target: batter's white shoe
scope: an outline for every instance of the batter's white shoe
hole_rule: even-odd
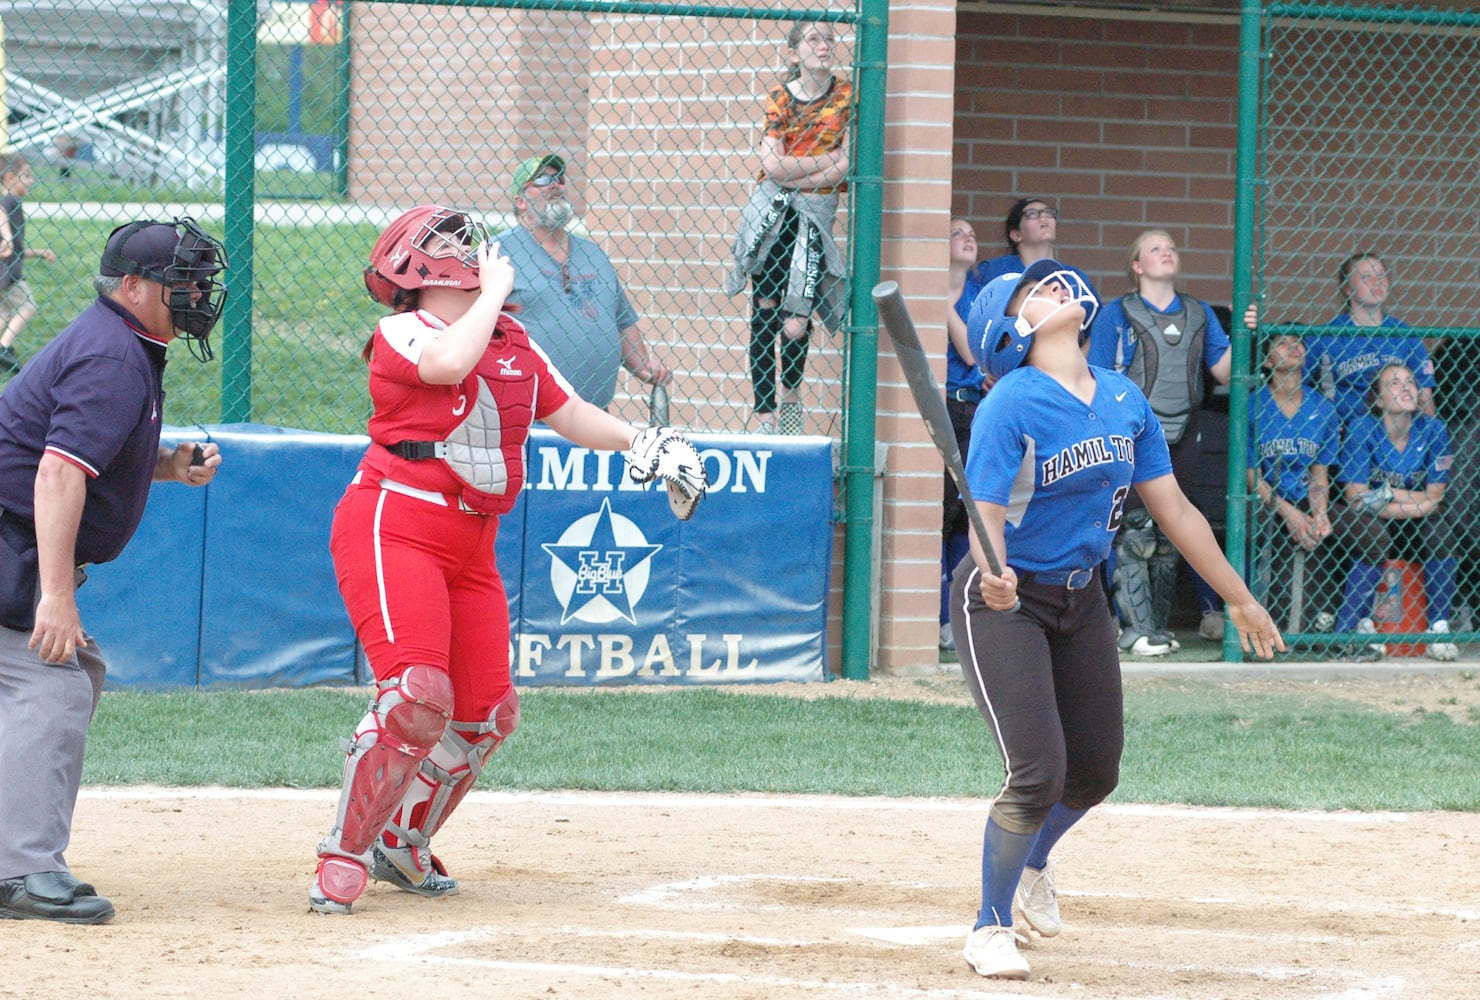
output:
[[[969,934],[962,952],[963,957],[980,976],[991,978],[1023,980],[1029,978],[1029,964],[1018,951],[1013,928],[996,925],[987,925],[973,930]]]
[[[1059,935],[1062,925],[1051,865],[1041,870],[1025,866],[1014,896],[1014,901],[1029,926],[1044,938]]]
[[[1455,644],[1447,642],[1428,643],[1425,654],[1431,659],[1447,662],[1457,660],[1458,650]],[[1447,620],[1437,620],[1431,624],[1429,631],[1439,633],[1448,634],[1450,630]]]

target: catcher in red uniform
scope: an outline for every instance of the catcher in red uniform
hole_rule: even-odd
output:
[[[638,430],[579,398],[504,306],[515,272],[480,225],[461,212],[429,204],[404,213],[380,235],[363,276],[372,298],[394,311],[379,322],[365,349],[373,411],[368,428],[371,444],[335,512],[330,545],[340,592],[377,682],[378,692],[346,747],[343,787],[333,828],[320,843],[309,908],[320,913],[348,914],[372,878],[427,897],[453,894],[459,886],[430,851],[430,840],[473,785],[492,753],[518,727],[519,709],[510,669],[510,626],[505,590],[494,559],[499,517],[514,505],[524,481],[523,445],[536,418],[581,447],[625,453],[634,481],[663,480],[674,514],[687,520],[707,488],[706,473],[692,444],[663,426]]]

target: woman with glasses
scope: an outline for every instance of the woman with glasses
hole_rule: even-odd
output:
[[[1335,403],[1344,428],[1368,415],[1367,393],[1379,368],[1396,363],[1406,366],[1417,382],[1419,410],[1429,416],[1434,416],[1434,366],[1422,339],[1371,332],[1307,337],[1306,378]],[[1383,261],[1373,252],[1358,252],[1346,258],[1338,268],[1338,289],[1345,308],[1327,326],[1360,328],[1365,331],[1401,329],[1408,325],[1385,311],[1392,283]]]
[[[854,96],[851,83],[833,73],[836,37],[830,24],[798,23],[787,34],[789,76],[767,94],[758,186],[744,209],[734,247],[735,265],[724,291],[732,295],[751,285],[752,306],[749,360],[757,432],[801,434],[804,428],[801,391],[814,312],[828,331],[840,329],[845,309],[846,266],[832,232],[839,196],[846,191],[850,162],[848,137]]]
[[[1421,412],[1421,389],[1412,370],[1398,363],[1381,367],[1367,394],[1369,412],[1348,424],[1340,452],[1338,477],[1345,501],[1333,519],[1333,534],[1355,559],[1346,577],[1343,600],[1336,622],[1337,630],[1374,634],[1373,601],[1388,558],[1422,562],[1430,632],[1447,633],[1456,590],[1455,521],[1445,502],[1452,462],[1449,433],[1442,421]],[[1426,655],[1435,660],[1455,660],[1458,651],[1454,643],[1429,643]],[[1358,659],[1371,659],[1385,648],[1379,644],[1349,651]]]
[[[1021,273],[1038,260],[1059,258],[1056,249],[1058,212],[1042,199],[1035,197],[1021,197],[1013,203],[1004,220],[1004,232],[1008,253],[991,258],[981,264],[974,273],[977,285],[981,286],[995,278],[1008,273]],[[1099,298],[1087,275],[1068,264],[1064,266],[1082,281],[1098,306]]]

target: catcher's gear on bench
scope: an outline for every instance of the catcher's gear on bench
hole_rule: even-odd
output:
[[[336,824],[318,846],[319,863],[309,905],[320,912],[348,913],[350,905],[363,893],[368,877],[368,851],[403,798],[419,765],[441,738],[451,714],[454,693],[447,672],[425,665],[411,665],[398,676],[379,683],[377,695],[356,730],[353,739],[344,742],[347,755]]]
[[[691,518],[699,502],[706,495],[708,484],[707,473],[696,449],[681,433],[667,427],[649,427],[639,432],[625,456],[633,482],[644,483],[661,477],[667,490],[670,508],[678,519],[687,520]]]
[[[518,694],[511,689],[504,699],[494,706],[486,722],[451,721],[438,744],[422,762],[398,807],[372,851],[371,877],[417,894],[432,896],[450,895],[459,891],[457,881],[447,876],[445,866],[430,852],[430,841],[475,782],[498,747],[517,729],[519,722]]]

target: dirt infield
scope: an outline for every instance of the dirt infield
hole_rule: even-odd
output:
[[[977,903],[984,800],[474,792],[440,836],[437,846],[464,888],[458,896],[430,901],[374,884],[347,919],[312,915],[305,908],[314,845],[333,809],[334,792],[84,788],[69,858],[119,909],[112,925],[82,928],[39,923],[0,923],[6,954],[0,997],[177,998],[215,996],[358,998],[456,997],[774,1000],[778,998],[1178,998],[1182,1000],[1471,1000],[1480,987],[1480,815],[1308,813],[1106,805],[1075,829],[1057,851],[1065,930],[1028,951],[1034,978],[1022,984],[981,980],[958,955]],[[951,687],[911,682],[909,687],[949,698]]]

